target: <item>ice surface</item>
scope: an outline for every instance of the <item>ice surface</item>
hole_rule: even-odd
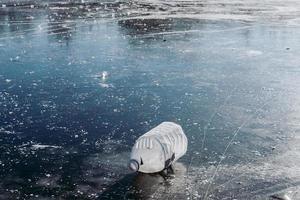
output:
[[[0,5],[0,152],[0,199],[51,199],[117,199],[125,197],[129,199],[264,199],[287,196],[292,199],[300,199],[299,144],[300,117],[299,38],[299,2],[294,0],[284,1],[275,0],[259,1],[253,0],[217,1],[128,1],[84,2],[34,1],[24,0],[16,2],[5,0]],[[186,155],[175,165],[175,173],[165,180],[159,175],[130,174],[126,166],[133,143],[143,133],[158,125],[163,121],[174,121],[182,126],[189,140],[189,148]]]

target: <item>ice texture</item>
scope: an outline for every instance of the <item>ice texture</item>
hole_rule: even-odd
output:
[[[272,0],[196,1],[192,0],[176,1],[149,0],[145,1],[62,1],[2,0],[0,6],[0,199],[119,199],[124,197],[130,199],[253,199],[284,198],[299,199],[300,176],[299,131],[300,95],[299,62],[300,41],[299,1],[293,0],[284,1]],[[173,121],[181,125],[189,141],[189,147],[185,156],[180,159],[174,167],[175,172],[165,179],[159,175],[131,174],[126,165],[134,142],[140,136],[163,121]]]

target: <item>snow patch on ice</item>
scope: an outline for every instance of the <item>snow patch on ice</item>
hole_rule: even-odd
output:
[[[59,148],[63,148],[61,146],[47,145],[35,144],[30,147],[35,150],[41,149],[52,148],[58,149]]]
[[[264,53],[262,51],[254,50],[250,50],[246,52],[247,56],[251,57],[256,56],[262,55]]]
[[[9,131],[1,127],[0,129],[0,133],[9,134],[16,134],[16,132],[14,131]]]
[[[103,88],[110,88],[114,86],[111,84],[103,83],[99,83],[99,85]]]

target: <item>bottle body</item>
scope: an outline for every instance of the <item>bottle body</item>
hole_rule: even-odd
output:
[[[188,141],[180,125],[172,122],[164,122],[159,125],[138,138],[134,146],[133,146],[130,158],[129,167],[134,171],[139,171],[145,173],[154,173],[159,172],[170,166],[174,162],[186,153]]]

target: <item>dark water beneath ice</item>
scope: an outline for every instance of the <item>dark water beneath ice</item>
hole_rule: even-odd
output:
[[[200,199],[271,199],[272,195],[287,195],[292,199],[300,199],[300,136],[300,86],[300,38],[299,7],[297,2],[291,1],[284,4],[277,1],[258,2],[254,1],[241,2],[197,1],[143,1],[145,2],[88,4],[37,3],[33,2],[15,5],[5,2],[0,9],[0,199]],[[188,152],[175,166],[175,175],[165,180],[159,175],[131,174],[126,168],[131,146],[139,136],[163,121],[174,121],[182,126],[189,140]]]

